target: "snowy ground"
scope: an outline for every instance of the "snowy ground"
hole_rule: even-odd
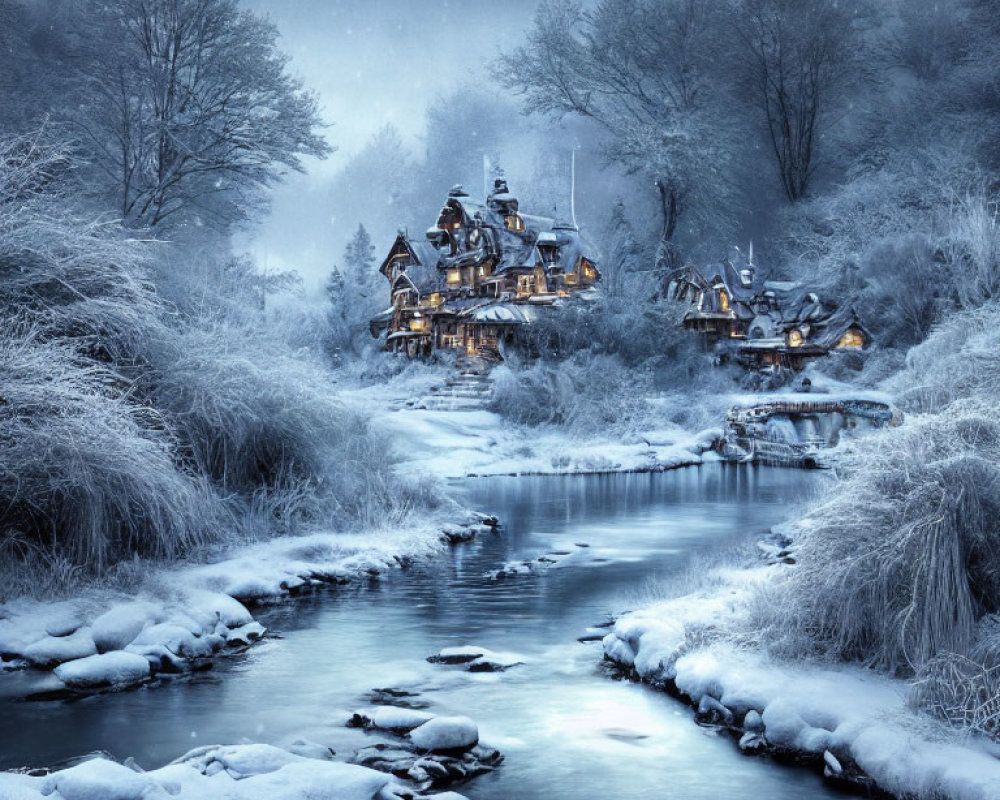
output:
[[[406,406],[405,402],[425,395],[429,388],[427,376],[414,378],[400,378],[389,383],[345,393],[344,398],[373,416],[376,427],[391,435],[401,458],[416,473],[428,473],[448,478],[501,475],[573,474],[656,471],[699,464],[719,459],[711,449],[713,442],[723,434],[720,428],[695,433],[661,422],[623,436],[611,434],[583,438],[571,435],[557,425],[527,429],[514,425],[488,410],[441,410]]]
[[[737,626],[757,583],[774,579],[780,570],[795,567],[779,564],[743,569],[717,569],[709,576],[705,587],[691,594],[661,602],[621,617],[603,641],[605,656],[630,674],[686,698],[697,710],[699,720],[730,730],[738,739],[740,748],[749,753],[769,753],[818,766],[828,779],[865,790],[872,782],[892,795],[961,800],[988,800],[1000,797],[1000,745],[965,738],[906,706],[906,683],[859,667],[809,662],[778,662],[754,647],[741,647],[720,631]]]

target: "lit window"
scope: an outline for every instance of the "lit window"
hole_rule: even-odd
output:
[[[513,214],[515,215],[509,215],[504,218],[505,224],[508,230],[519,232],[524,231],[525,228],[523,219],[519,215]]]
[[[729,312],[730,308],[730,304],[728,294],[724,291],[720,291],[720,305],[721,311],[725,313]]]
[[[447,271],[447,275],[446,282],[449,284],[461,284],[461,271],[458,269],[452,269]]]
[[[840,348],[859,349],[863,347],[863,337],[861,332],[855,328],[851,328],[845,332],[839,341],[837,347]]]
[[[789,346],[795,348],[800,347],[803,343],[803,337],[801,331],[794,329],[788,333],[788,342]]]

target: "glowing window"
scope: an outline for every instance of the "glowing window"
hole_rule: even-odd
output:
[[[461,284],[461,271],[458,269],[452,269],[447,271],[447,275],[446,282],[449,284]]]
[[[800,347],[803,343],[803,337],[801,331],[794,329],[788,333],[788,342],[789,346],[795,348]]]
[[[524,231],[525,227],[523,219],[519,215],[513,214],[515,215],[509,215],[504,217],[505,224],[508,230],[519,232]]]
[[[720,291],[720,307],[723,313],[730,311],[730,303],[728,295],[725,291]]]
[[[851,328],[845,332],[839,341],[837,347],[842,348],[859,349],[863,347],[863,337],[861,332],[857,329]]]

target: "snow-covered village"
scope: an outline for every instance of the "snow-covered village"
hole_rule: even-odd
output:
[[[1000,0],[438,0],[0,0],[0,800],[547,800],[565,798],[1000,800]]]

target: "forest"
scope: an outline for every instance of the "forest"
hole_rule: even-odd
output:
[[[525,208],[559,220],[573,216],[600,256],[600,297],[531,326],[527,348],[492,369],[482,440],[514,430],[524,452],[598,441],[634,442],[650,429],[695,432],[721,425],[734,394],[787,390],[801,375],[763,379],[733,365],[719,365],[680,320],[684,310],[666,296],[666,277],[683,265],[753,260],[764,279],[804,284],[856,311],[873,340],[860,358],[823,358],[807,370],[814,383],[888,395],[906,422],[842,444],[831,477],[785,527],[796,567],[752,589],[742,615],[719,632],[690,631],[684,648],[721,636],[784,661],[853,664],[906,682],[908,708],[994,744],[1000,735],[1000,227],[1000,3],[995,0],[543,0],[495,41],[455,57],[454,74],[439,79],[420,119],[384,119],[362,107],[356,116],[372,121],[361,143],[344,144],[263,3],[232,0],[0,0],[0,509],[0,604],[70,598],[96,591],[137,592],[155,571],[176,564],[207,564],[241,548],[322,531],[362,536],[391,549],[394,531],[436,528],[467,512],[439,470],[407,467],[414,446],[387,426],[374,398],[420,394],[456,367],[445,353],[417,361],[383,351],[368,324],[391,300],[379,264],[400,229],[421,237],[456,183],[476,196],[487,172],[505,177]],[[372,9],[372,25],[390,38],[392,10]]]

